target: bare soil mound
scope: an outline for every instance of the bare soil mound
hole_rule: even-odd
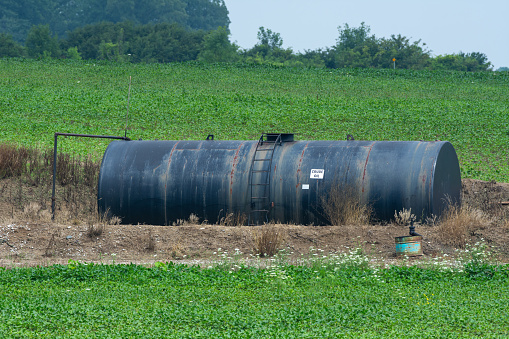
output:
[[[0,267],[64,264],[70,259],[88,262],[150,264],[157,261],[179,261],[190,263],[217,258],[217,252],[227,251],[231,253],[237,250],[247,255],[254,253],[257,227],[249,226],[195,225],[173,226],[127,225],[111,225],[73,217],[71,211],[59,210],[59,213],[69,216],[68,221],[51,222],[48,211],[38,204],[39,210],[31,210],[28,203],[23,209],[16,207],[18,202],[5,195],[7,184],[0,181],[0,187],[4,187],[0,204]],[[408,227],[394,224],[378,225],[317,226],[274,225],[284,236],[280,248],[285,248],[295,256],[308,254],[311,248],[320,249],[326,252],[343,251],[360,246],[368,253],[380,258],[395,259],[395,237],[408,235]],[[463,183],[463,202],[484,215],[487,223],[468,230],[467,242],[475,242],[482,239],[496,251],[504,262],[509,262],[509,203],[509,184],[465,179]],[[456,246],[450,246],[439,231],[439,225],[417,225],[416,231],[424,236],[422,246],[425,258],[440,256],[444,253],[454,255]],[[38,201],[36,196],[32,201]]]

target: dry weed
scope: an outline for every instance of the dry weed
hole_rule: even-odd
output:
[[[475,185],[471,183],[462,185],[462,201],[473,208],[483,211],[485,214],[502,219],[509,216],[509,209],[503,207],[502,201],[508,199],[508,193],[499,185],[494,180],[488,182],[478,181]]]
[[[348,186],[342,186],[338,184],[334,184],[329,192],[321,201],[323,210],[326,218],[331,225],[367,224],[370,222],[372,215],[372,208],[367,204],[362,203],[359,193],[352,187]]]
[[[27,167],[27,160],[30,156],[30,150],[24,147],[18,147],[8,144],[0,144],[0,178],[14,177],[19,176],[25,172]]]
[[[416,220],[416,216],[415,215],[411,213],[411,208],[407,210],[408,209],[403,208],[400,212],[395,211],[394,218],[395,223],[399,225],[404,226],[409,225],[411,222]]]
[[[285,232],[281,224],[276,225],[272,224],[265,224],[264,226],[258,227],[253,230],[254,253],[260,257],[273,256],[278,252],[285,238]]]
[[[105,228],[104,224],[100,224],[96,225],[94,224],[90,224],[87,229],[86,235],[90,238],[92,239],[97,238],[102,235],[105,229]]]
[[[165,245],[167,245],[167,252],[172,259],[180,259],[185,258],[185,248],[183,244],[182,243],[182,236],[183,235],[179,234],[178,230],[174,229],[175,233],[174,233],[165,241]]]
[[[188,219],[189,226],[190,225],[198,225],[199,223],[199,217],[195,214],[191,213]]]
[[[424,223],[429,226],[431,226],[433,227],[437,225],[439,220],[438,216],[434,214],[433,214],[430,216],[426,217]]]
[[[109,220],[108,224],[111,225],[120,225],[122,221],[121,218],[120,218],[116,216],[112,216]]]
[[[29,202],[27,206],[26,204],[23,209],[23,217],[28,220],[35,221],[39,220],[39,216],[41,211],[41,205],[35,202]]]
[[[152,230],[149,230],[148,234],[145,235],[142,241],[143,244],[145,244],[144,246],[144,250],[148,252],[154,252],[156,248],[156,242],[153,236],[152,235]]]
[[[444,211],[437,227],[438,237],[443,244],[453,246],[464,247],[468,240],[469,236],[474,235],[476,230],[484,228],[492,222],[483,212],[465,205],[459,207],[456,205],[450,205],[448,209]]]
[[[187,220],[183,219],[177,219],[175,223],[174,221],[172,224],[172,226],[192,226],[199,225],[199,217],[195,214],[193,213],[192,212]]]
[[[229,213],[224,217],[218,218],[218,220],[217,225],[222,226],[237,226],[246,225],[248,219],[245,213]]]
[[[99,213],[96,208],[94,211],[89,211],[91,212],[86,215],[87,222],[90,226],[91,224],[106,225],[118,225],[120,224],[122,220],[118,217],[111,214],[110,213],[108,208],[104,213]]]
[[[177,219],[176,221],[172,223],[172,226],[184,226],[185,224],[185,220],[183,219]]]
[[[169,250],[170,256],[174,259],[179,259],[183,257],[184,255],[184,249],[182,245],[177,241],[172,244]]]
[[[504,229],[509,230],[509,218],[507,218],[504,222],[503,220],[502,227]]]
[[[55,255],[60,246],[59,241],[61,235],[59,231],[53,233],[45,250],[44,257],[51,257]]]
[[[0,203],[4,203],[12,217],[29,218],[33,220],[48,219],[49,210],[53,175],[53,150],[41,151],[35,149],[15,146],[7,144],[0,144],[0,179],[4,179],[0,195]],[[72,156],[64,153],[58,155],[57,166],[57,173],[56,202],[57,212],[55,216],[59,221],[64,223],[86,219],[97,210],[97,181],[100,163],[89,157]]]

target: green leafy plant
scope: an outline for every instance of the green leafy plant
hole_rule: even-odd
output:
[[[506,304],[509,269],[507,265],[492,266],[485,256],[487,250],[482,243],[470,246],[465,260],[480,264],[484,270],[471,273],[452,267],[448,270],[400,265],[375,264],[360,248],[330,254],[318,249],[311,250],[309,257],[292,265],[287,257],[249,258],[249,266],[234,255],[219,249],[219,260],[205,267],[158,262],[151,267],[129,264],[104,265],[71,260],[66,265],[0,268],[0,307],[0,336],[5,337],[86,337],[92,335],[106,337],[151,337],[201,337],[338,337],[443,337],[443,333],[465,338],[480,336],[490,338],[508,336]]]
[[[132,91],[127,133],[132,139],[201,139],[212,133],[219,139],[256,139],[264,131],[292,131],[301,139],[317,139],[342,140],[349,132],[358,140],[449,140],[457,151],[463,177],[486,180],[509,181],[508,155],[502,151],[507,143],[506,89],[509,83],[509,76],[495,72],[480,73],[368,69],[338,69],[334,70],[231,64],[174,63],[170,64],[129,64],[60,60],[29,60],[1,59],[0,64],[0,122],[2,126],[0,141],[47,149],[53,147],[53,132],[69,132],[95,134],[124,135],[128,81],[132,76]],[[60,151],[72,154],[90,155],[95,159],[101,158],[109,140],[68,139],[61,140]]]

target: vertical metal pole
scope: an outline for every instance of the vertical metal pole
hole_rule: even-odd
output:
[[[101,135],[77,134],[73,133],[60,133],[56,132],[54,136],[54,146],[53,169],[53,181],[52,194],[51,211],[52,215],[51,219],[54,220],[55,218],[56,185],[57,165],[57,139],[59,135],[67,137],[69,136],[78,137],[100,138],[109,139],[113,139],[129,141],[130,139],[126,137],[113,136]]]
[[[128,119],[129,109],[130,100],[131,84],[131,75],[129,78],[128,99],[127,100],[127,111],[126,118],[125,133],[124,137],[127,138]]]
[[[57,154],[57,143],[58,133],[55,133],[54,138],[54,148],[53,169],[53,173],[52,194],[51,206],[52,214],[52,218],[50,219],[54,220],[55,218],[55,203],[56,197],[55,199],[56,189],[56,184]]]

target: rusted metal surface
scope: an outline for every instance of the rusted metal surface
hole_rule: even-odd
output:
[[[347,187],[361,198],[363,202],[371,204],[376,218],[382,220],[390,220],[396,211],[411,208],[419,221],[432,214],[439,216],[447,204],[447,199],[459,203],[461,182],[458,160],[453,147],[449,142],[386,141],[294,141],[288,135],[286,141],[275,146],[268,174],[271,180],[259,175],[260,184],[270,182],[267,219],[288,223],[321,225],[327,223],[322,206],[333,186]],[[252,208],[252,198],[257,195],[250,192],[257,179],[253,177],[252,166],[258,141],[116,141],[111,143],[105,153],[100,173],[98,199],[100,212],[107,211],[121,218],[124,223],[140,223],[170,225],[180,219],[188,219],[191,213],[197,215],[200,219],[213,223],[230,213],[250,215]]]
[[[422,249],[422,236],[404,236],[395,238],[396,250],[396,255],[400,256],[404,255],[411,256],[418,256],[423,254]]]
[[[125,223],[141,223],[161,225],[171,225],[179,219],[186,220],[193,214],[212,223],[232,212],[245,211],[249,208],[248,189],[250,161],[256,141],[146,141],[112,142],[106,150],[101,167],[98,190],[98,202],[100,210],[121,217]]]

